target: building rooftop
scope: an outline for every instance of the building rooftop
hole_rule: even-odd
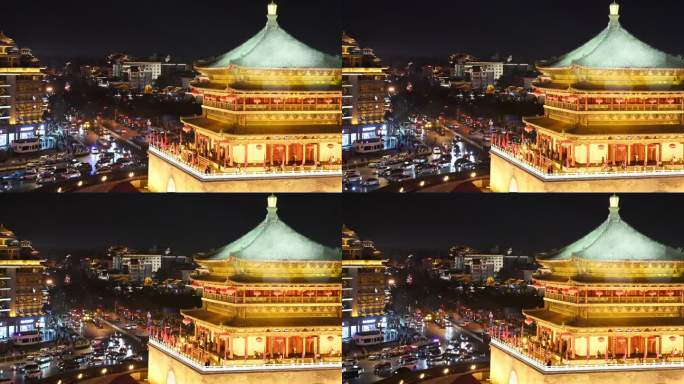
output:
[[[619,198],[615,195],[610,198],[609,216],[600,226],[582,238],[557,252],[539,259],[566,260],[575,257],[583,259],[602,261],[618,261],[622,260],[635,261],[647,260],[660,261],[684,261],[684,252],[657,242],[642,234],[621,219],[619,213]]]
[[[277,22],[277,7],[275,3],[271,3],[268,7],[267,22],[266,26],[254,36],[238,47],[222,55],[212,62],[199,64],[199,67],[214,68],[227,67],[231,65],[254,68],[339,68],[341,64],[341,59],[337,57],[323,53],[312,48],[301,42],[282,29]]]
[[[619,6],[616,2],[610,5],[610,23],[602,32],[580,47],[562,56],[554,62],[548,63],[540,63],[540,67],[548,67],[552,68],[567,67],[574,65],[597,68],[684,68],[684,59],[658,50],[641,41],[623,28],[619,22]]]
[[[628,134],[631,135],[647,135],[670,134],[684,134],[684,126],[677,124],[601,124],[591,124],[588,126],[580,124],[570,123],[543,116],[541,117],[526,117],[524,122],[543,128],[551,130],[556,132],[577,135],[599,135],[603,136]]]
[[[331,125],[251,125],[247,126],[233,123],[229,123],[204,117],[198,118],[183,118],[183,122],[219,133],[239,135],[282,135],[286,134],[297,135],[306,135],[329,134],[340,133],[339,125],[329,124]]]
[[[680,327],[684,326],[684,318],[680,317],[616,317],[594,318],[585,318],[570,316],[544,309],[536,309],[532,310],[525,310],[523,314],[558,325],[562,324],[569,327],[590,328],[638,327]]]
[[[272,195],[268,199],[267,217],[257,227],[233,242],[221,248],[213,254],[205,258],[209,260],[222,260],[234,256],[238,258],[259,261],[335,261],[341,259],[341,254],[339,250],[319,244],[298,233],[282,221],[277,214],[277,198]]]
[[[237,327],[329,327],[340,326],[341,320],[336,317],[279,317],[257,318],[242,318],[208,311],[203,309],[197,309],[193,310],[184,310],[183,315],[214,324]]]

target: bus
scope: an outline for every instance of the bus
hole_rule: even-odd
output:
[[[29,153],[33,153],[38,152],[42,150],[41,141],[39,138],[32,138],[30,139],[21,139],[12,141],[11,146],[12,150],[16,153],[20,154]]]
[[[380,152],[384,150],[384,142],[382,138],[375,138],[373,139],[366,139],[357,141],[353,143],[353,147],[355,152],[360,154],[371,153],[375,153]]]
[[[33,330],[31,331],[15,332],[12,336],[12,340],[14,345],[21,346],[33,345],[41,343],[43,338],[41,332],[37,330]]]
[[[358,332],[354,334],[353,339],[354,343],[359,346],[373,345],[382,344],[384,341],[384,336],[381,330],[375,330],[373,331],[368,331]]]

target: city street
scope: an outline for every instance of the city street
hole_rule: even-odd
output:
[[[75,371],[95,366],[104,366],[119,364],[122,360],[140,356],[145,352],[144,345],[127,335],[118,332],[110,326],[103,324],[99,327],[92,322],[85,322],[76,332],[93,346],[84,346],[72,345],[68,342],[52,343],[20,348],[18,352],[30,354],[23,359],[4,363],[0,363],[0,377],[10,379],[17,384],[26,383],[28,374],[21,369],[35,363],[40,368],[39,378],[44,378],[62,374],[69,371]],[[72,361],[77,362],[72,366],[67,365]],[[31,377],[39,377],[36,373]],[[100,350],[106,353],[96,353]]]
[[[420,135],[413,136],[413,143],[408,151],[387,155],[383,153],[360,155],[349,155],[348,164],[345,174],[345,182],[344,187],[346,192],[371,192],[388,186],[394,183],[409,181],[418,181],[424,178],[442,175],[449,175],[467,170],[483,161],[488,155],[482,148],[462,139],[460,134],[451,129],[444,129],[441,135],[432,130],[423,131]]]
[[[472,356],[477,358],[469,359],[457,363],[451,362],[443,367],[464,367],[467,371],[471,364],[488,361],[488,346],[476,339],[456,325],[443,328],[430,321],[421,331],[422,335],[426,337],[428,341],[439,341],[441,351],[445,354],[450,341],[456,341],[460,338],[465,338],[466,342],[472,344]],[[397,356],[386,359],[375,359],[371,360],[367,358],[358,360],[358,365],[363,371],[358,378],[349,380],[349,384],[369,384],[390,376],[392,374],[381,376],[376,375],[373,368],[379,363],[391,362],[391,369],[385,372],[392,372],[402,367],[400,360],[402,356]],[[435,367],[428,364],[428,358],[418,358],[415,369],[411,370],[417,372]],[[487,354],[482,357],[476,357],[481,354]],[[377,347],[372,350],[379,350]]]

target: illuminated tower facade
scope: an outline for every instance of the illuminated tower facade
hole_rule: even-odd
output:
[[[613,196],[610,201],[608,218],[594,230],[582,238],[558,251],[536,258],[541,267],[534,276],[535,286],[545,295],[543,308],[522,310],[526,319],[521,334],[491,330],[491,381],[495,384],[551,383],[556,384],[592,382],[614,384],[631,382],[680,383],[684,372],[684,251],[658,243],[638,232],[619,216],[619,197]]]
[[[326,247],[309,240],[285,224],[277,215],[277,198],[272,196],[268,198],[267,217],[258,226],[235,241],[210,254],[194,259],[201,267],[192,278],[192,284],[202,295],[202,308],[181,311],[187,325],[193,323],[194,333],[181,335],[161,329],[152,329],[149,345],[149,380],[151,384],[236,383],[261,383],[290,384],[294,383],[337,384],[341,383],[341,258],[339,250]]]
[[[582,46],[554,61],[542,62],[537,66],[541,74],[534,85],[536,93],[545,103],[543,116],[525,118],[525,133],[520,138],[505,134],[494,135],[492,139],[491,160],[491,188],[498,192],[519,192],[627,191],[631,192],[684,191],[684,59],[660,51],[640,41],[626,30],[619,22],[620,6],[614,2],[610,7],[609,24],[602,32]]]
[[[341,192],[341,59],[337,56],[331,56],[313,49],[288,34],[278,23],[277,4],[269,3],[267,11],[267,24],[262,30],[243,44],[211,61],[198,63],[195,68],[201,74],[192,85],[193,94],[202,102],[202,115],[182,118],[184,128],[179,142],[162,135],[150,137],[149,189],[158,192]]]

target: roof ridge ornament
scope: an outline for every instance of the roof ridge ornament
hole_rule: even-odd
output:
[[[278,5],[274,2],[276,1],[272,0],[271,1],[267,6],[267,15],[268,23],[266,24],[270,25],[277,26],[277,17],[278,17],[277,13]]]
[[[619,17],[620,5],[614,0],[612,4],[610,4],[609,9],[610,11],[609,16],[610,22],[610,26],[619,26]]]

